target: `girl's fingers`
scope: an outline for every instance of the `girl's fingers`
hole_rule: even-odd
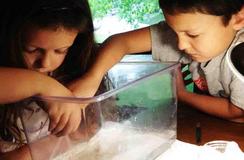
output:
[[[48,116],[50,117],[50,121],[49,130],[50,131],[52,132],[55,127],[56,129],[56,125],[57,126],[59,122],[60,116],[56,117],[58,116]]]
[[[65,135],[72,133],[74,129],[73,130],[74,127],[71,121],[72,120],[69,120],[64,127],[60,132],[56,133],[56,136],[59,136],[57,137]]]
[[[66,135],[74,132],[77,130],[80,124],[81,120],[81,114],[77,113],[74,113],[77,115],[72,114],[69,118],[65,126],[61,131],[56,134],[58,136]]]
[[[69,115],[65,114],[62,114],[58,123],[52,131],[52,134],[56,134],[55,135],[61,131],[62,129],[63,131],[63,129],[66,125],[69,119]]]
[[[70,130],[71,130],[71,126],[67,125],[61,130],[61,131],[55,134],[57,137],[63,136],[69,134]]]

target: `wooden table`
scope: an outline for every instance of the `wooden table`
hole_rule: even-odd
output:
[[[202,145],[207,142],[215,140],[224,140],[233,141],[237,142],[243,152],[244,150],[244,124],[236,123],[225,120],[208,115],[202,112],[198,111],[194,109],[189,106],[182,104],[178,103],[177,126],[177,139],[186,142],[199,145]],[[197,123],[200,123],[201,127],[201,141],[200,143],[196,143],[196,135],[195,137]]]

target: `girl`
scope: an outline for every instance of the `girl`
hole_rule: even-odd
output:
[[[26,138],[22,128],[26,127],[31,130],[46,129],[59,136],[69,134],[75,131],[79,126],[81,119],[81,110],[79,105],[52,102],[40,103],[25,98],[37,95],[46,96],[78,96],[83,95],[76,88],[78,81],[71,81],[85,73],[92,59],[94,43],[93,36],[93,27],[91,15],[87,0],[23,0],[18,2],[9,0],[6,5],[1,9],[0,44],[0,80],[1,84],[0,103],[2,104],[0,108],[0,152],[5,153],[0,155],[0,158],[7,159],[14,155],[14,159],[21,159],[23,154],[27,151],[26,147],[22,147],[26,142]],[[31,141],[41,137],[32,134]],[[28,119],[32,119],[31,124],[22,124]],[[42,136],[49,134],[46,132]],[[49,119],[47,118],[48,113]]]

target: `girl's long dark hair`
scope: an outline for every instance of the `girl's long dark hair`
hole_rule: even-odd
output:
[[[60,27],[67,29],[75,29],[79,31],[74,43],[69,50],[69,53],[65,59],[64,62],[56,72],[58,75],[70,73],[79,70],[80,74],[85,72],[91,60],[92,52],[94,45],[94,39],[93,34],[94,28],[93,26],[91,14],[87,0],[31,0],[33,1],[26,0],[22,0],[20,4],[22,6],[14,6],[7,8],[2,17],[3,21],[0,30],[0,38],[1,42],[0,53],[0,66],[17,67],[26,68],[22,53],[23,53],[23,40],[25,32],[29,27],[50,28],[56,29]]]
[[[54,73],[54,78],[56,78],[62,82],[67,82],[85,73],[91,63],[94,56],[94,42],[93,31],[94,31],[91,13],[87,0],[23,0],[19,1],[9,0],[3,7],[2,5],[0,18],[1,22],[0,29],[0,66],[8,67],[27,68],[23,56],[23,51],[25,31],[32,27],[54,29],[63,28],[69,30],[78,30],[79,32],[73,44],[70,48],[66,57],[63,63]],[[16,123],[18,116],[21,112],[21,108],[13,104],[8,104],[4,106],[0,106],[0,135],[2,139],[7,140],[20,139],[18,142],[22,143],[20,136],[16,136],[19,131],[16,125]]]

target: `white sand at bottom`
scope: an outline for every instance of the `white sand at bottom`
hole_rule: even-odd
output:
[[[170,146],[170,144],[174,141],[176,132],[172,130],[167,130],[162,133],[143,133],[129,128],[130,124],[123,124],[112,122],[106,122],[97,134],[87,142],[81,143],[75,146],[68,151],[56,157],[54,160],[149,160],[153,159]]]

